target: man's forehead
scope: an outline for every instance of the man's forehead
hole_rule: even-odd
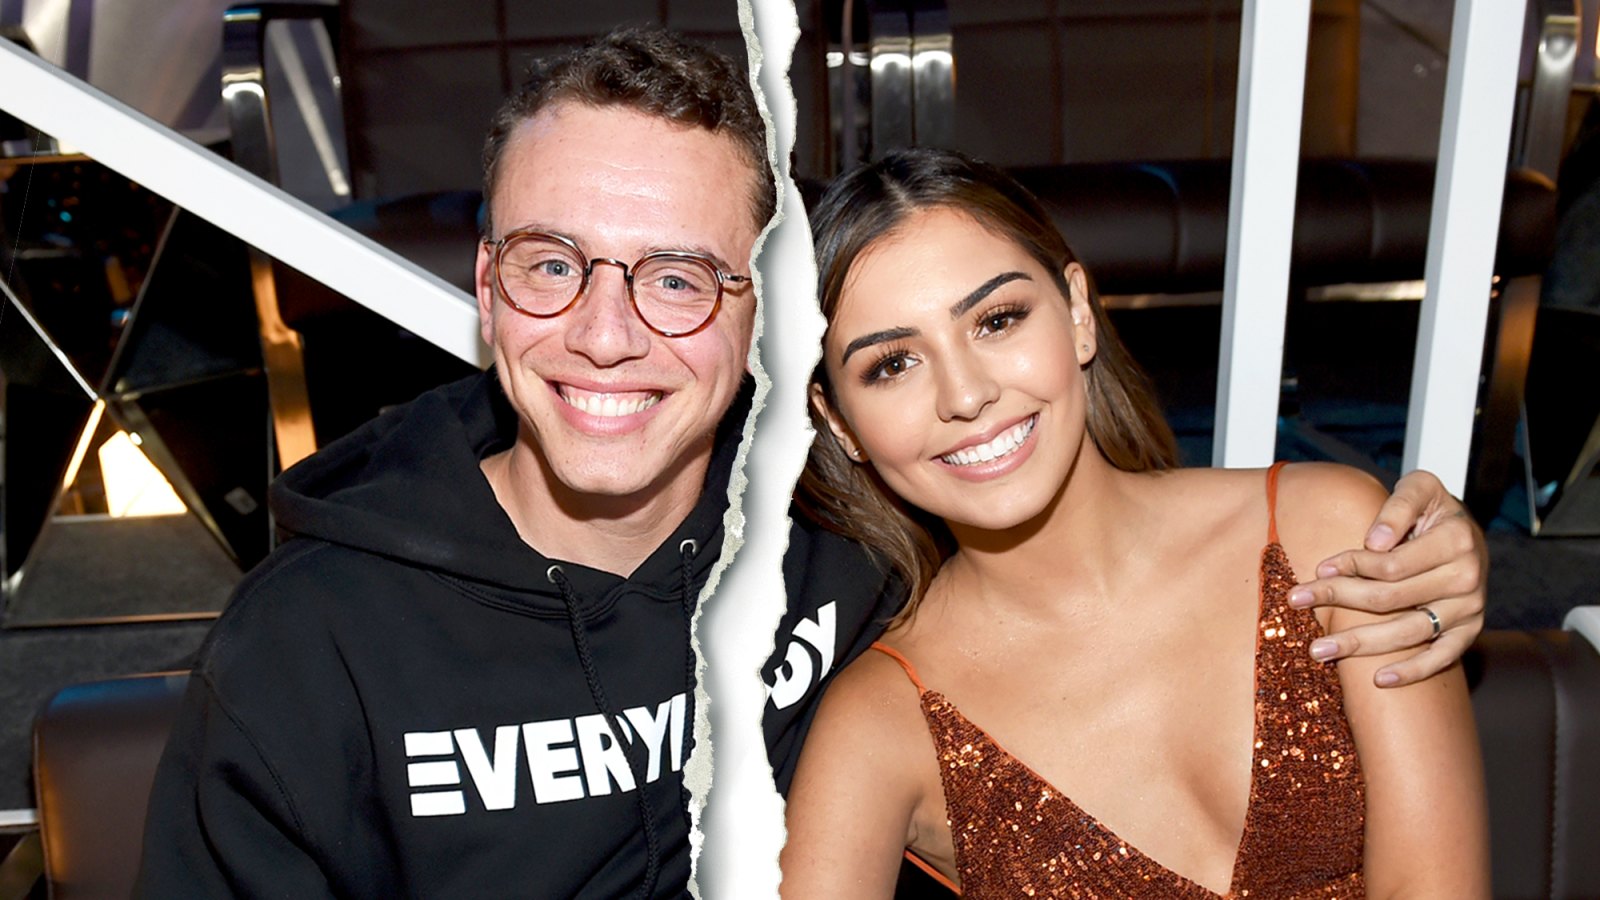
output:
[[[745,226],[734,228],[730,236],[753,239],[759,229],[750,222],[749,197],[758,178],[740,144],[731,136],[620,105],[595,106],[575,101],[559,101],[520,123],[509,136],[494,200],[496,224],[502,231],[526,227],[549,227],[550,220],[578,213],[576,205],[614,207],[612,218],[645,218],[638,225],[678,226],[683,230],[734,226],[718,212],[731,209],[743,218]]]

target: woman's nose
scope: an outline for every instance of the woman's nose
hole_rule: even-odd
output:
[[[945,360],[939,380],[938,413],[941,419],[946,421],[975,419],[999,395],[999,385],[982,361],[964,353]]]

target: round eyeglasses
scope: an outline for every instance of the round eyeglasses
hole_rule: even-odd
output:
[[[551,318],[569,311],[584,293],[596,265],[615,265],[622,270],[633,310],[649,329],[665,337],[686,337],[706,328],[718,313],[725,283],[749,283],[750,277],[724,273],[708,256],[686,251],[651,252],[630,265],[614,258],[588,258],[574,241],[559,235],[521,230],[496,241],[483,241],[494,249],[494,273],[501,296],[516,311],[536,318]]]

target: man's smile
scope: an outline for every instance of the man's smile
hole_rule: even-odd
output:
[[[604,418],[614,418],[632,415],[653,407],[663,398],[663,392],[658,390],[620,391],[593,391],[562,383],[552,383],[558,396],[569,405],[588,415]]]

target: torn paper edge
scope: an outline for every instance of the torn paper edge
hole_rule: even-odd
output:
[[[785,605],[781,568],[789,533],[788,504],[811,441],[806,387],[819,353],[823,321],[812,296],[816,279],[808,222],[788,168],[796,121],[795,103],[787,72],[799,34],[797,11],[789,0],[739,0],[739,17],[746,40],[752,86],[767,126],[769,160],[779,187],[779,211],[756,244],[753,264],[758,310],[749,365],[759,384],[731,483],[722,566],[739,550],[737,563],[716,572],[703,597],[712,596],[706,632],[695,631],[694,651],[709,647],[710,667],[701,655],[696,708],[696,746],[683,775],[693,798],[691,809],[694,869],[690,889],[697,898],[776,897],[779,880],[778,855],[783,843],[783,805],[774,787],[760,722],[768,694],[759,672],[773,649],[774,635]],[[766,335],[781,336],[781,343],[762,340]]]

